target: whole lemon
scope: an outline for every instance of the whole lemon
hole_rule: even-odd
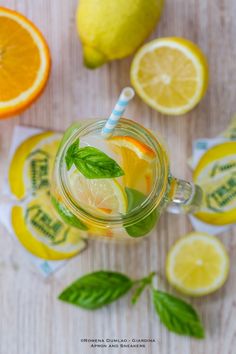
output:
[[[130,55],[140,46],[147,36],[151,33],[160,17],[162,11],[164,0],[80,0],[77,10],[77,29],[82,42],[83,48],[84,63],[89,68],[96,68],[109,61],[122,58]]]

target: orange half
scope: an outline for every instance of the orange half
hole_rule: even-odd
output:
[[[50,68],[50,55],[48,46],[44,38],[35,25],[22,15],[6,8],[0,7],[0,118],[3,118],[20,113],[36,100],[43,90],[48,79]]]

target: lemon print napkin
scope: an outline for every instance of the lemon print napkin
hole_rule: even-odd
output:
[[[7,198],[7,202],[0,206],[0,219],[7,229],[27,252],[32,261],[44,275],[49,275],[64,264],[66,260],[76,255],[86,247],[86,232],[64,223],[54,208],[51,201],[50,188],[54,161],[60,142],[62,135],[51,131],[43,131],[39,129],[18,126],[15,128],[10,153],[10,160],[6,180],[6,187],[4,190]]]
[[[193,170],[193,178],[194,182],[202,187],[204,194],[203,203],[201,209],[193,216],[189,217],[195,229],[213,234],[217,234],[226,230],[232,225],[236,223],[236,116],[234,116],[226,130],[222,132],[219,136],[213,139],[200,139],[195,141],[193,145],[193,155],[190,160],[190,164]]]

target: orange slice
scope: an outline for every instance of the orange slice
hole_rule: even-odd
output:
[[[5,117],[17,114],[28,107],[41,93],[48,79],[50,68],[50,53],[46,42],[42,35],[32,22],[17,12],[1,7],[0,8],[0,119]]]
[[[112,147],[113,151],[120,157],[121,161],[121,165],[125,172],[125,176],[122,177],[124,186],[136,189],[145,194],[150,193],[152,187],[153,177],[153,164],[155,160],[155,152],[147,145],[139,141],[132,137],[128,136],[114,136],[109,139],[108,142]]]

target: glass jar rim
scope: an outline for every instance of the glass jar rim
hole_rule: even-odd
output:
[[[58,156],[58,163],[59,173],[56,172],[59,179],[60,191],[63,198],[63,202],[71,212],[83,221],[88,221],[93,223],[94,225],[102,227],[113,226],[120,226],[121,224],[126,227],[130,226],[148,216],[151,212],[155,210],[162,200],[167,190],[169,171],[169,166],[167,154],[158,140],[152,132],[133,120],[121,118],[116,127],[117,130],[121,130],[128,135],[132,133],[137,136],[141,136],[156,153],[157,162],[159,166],[159,174],[154,181],[151,192],[149,194],[142,203],[140,207],[124,214],[113,216],[102,216],[94,215],[80,206],[78,204],[73,197],[67,184],[66,175],[65,155],[69,147],[73,144],[76,139],[83,137],[94,132],[101,135],[101,131],[107,119],[93,119],[87,124],[83,124],[72,133],[64,144]]]

